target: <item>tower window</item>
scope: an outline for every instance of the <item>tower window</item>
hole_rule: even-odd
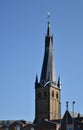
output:
[[[52,91],[52,97],[54,97],[54,91]]]
[[[38,96],[38,98],[41,98],[41,93],[39,91]]]
[[[58,91],[56,94],[56,98],[58,99]]]

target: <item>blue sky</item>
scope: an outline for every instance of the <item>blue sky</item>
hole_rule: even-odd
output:
[[[54,56],[56,73],[56,77],[61,76],[62,84],[62,113],[63,114],[66,108],[66,101],[69,101],[69,110],[73,111],[72,110],[72,101],[75,100],[75,111],[83,114],[83,105],[82,101],[83,97],[83,0],[45,0],[0,0],[0,119],[23,119],[33,121],[35,113],[35,95],[34,84],[36,75],[37,73],[40,80],[40,75],[41,71],[44,52],[44,42],[47,29],[47,14],[50,10],[51,16],[50,20],[51,24],[51,31],[53,35],[54,39]]]

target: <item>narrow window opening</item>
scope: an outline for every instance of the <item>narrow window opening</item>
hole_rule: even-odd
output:
[[[58,99],[58,91],[56,94],[56,98]]]
[[[54,91],[52,91],[52,97],[54,97]]]

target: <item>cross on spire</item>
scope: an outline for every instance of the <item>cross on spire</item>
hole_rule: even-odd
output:
[[[50,19],[50,15],[51,17],[50,12],[48,12],[48,17],[47,17],[49,22]]]

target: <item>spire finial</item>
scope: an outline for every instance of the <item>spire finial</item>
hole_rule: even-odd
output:
[[[47,16],[48,20],[48,27],[47,34],[49,37],[50,33],[50,12],[48,12],[48,18]]]

